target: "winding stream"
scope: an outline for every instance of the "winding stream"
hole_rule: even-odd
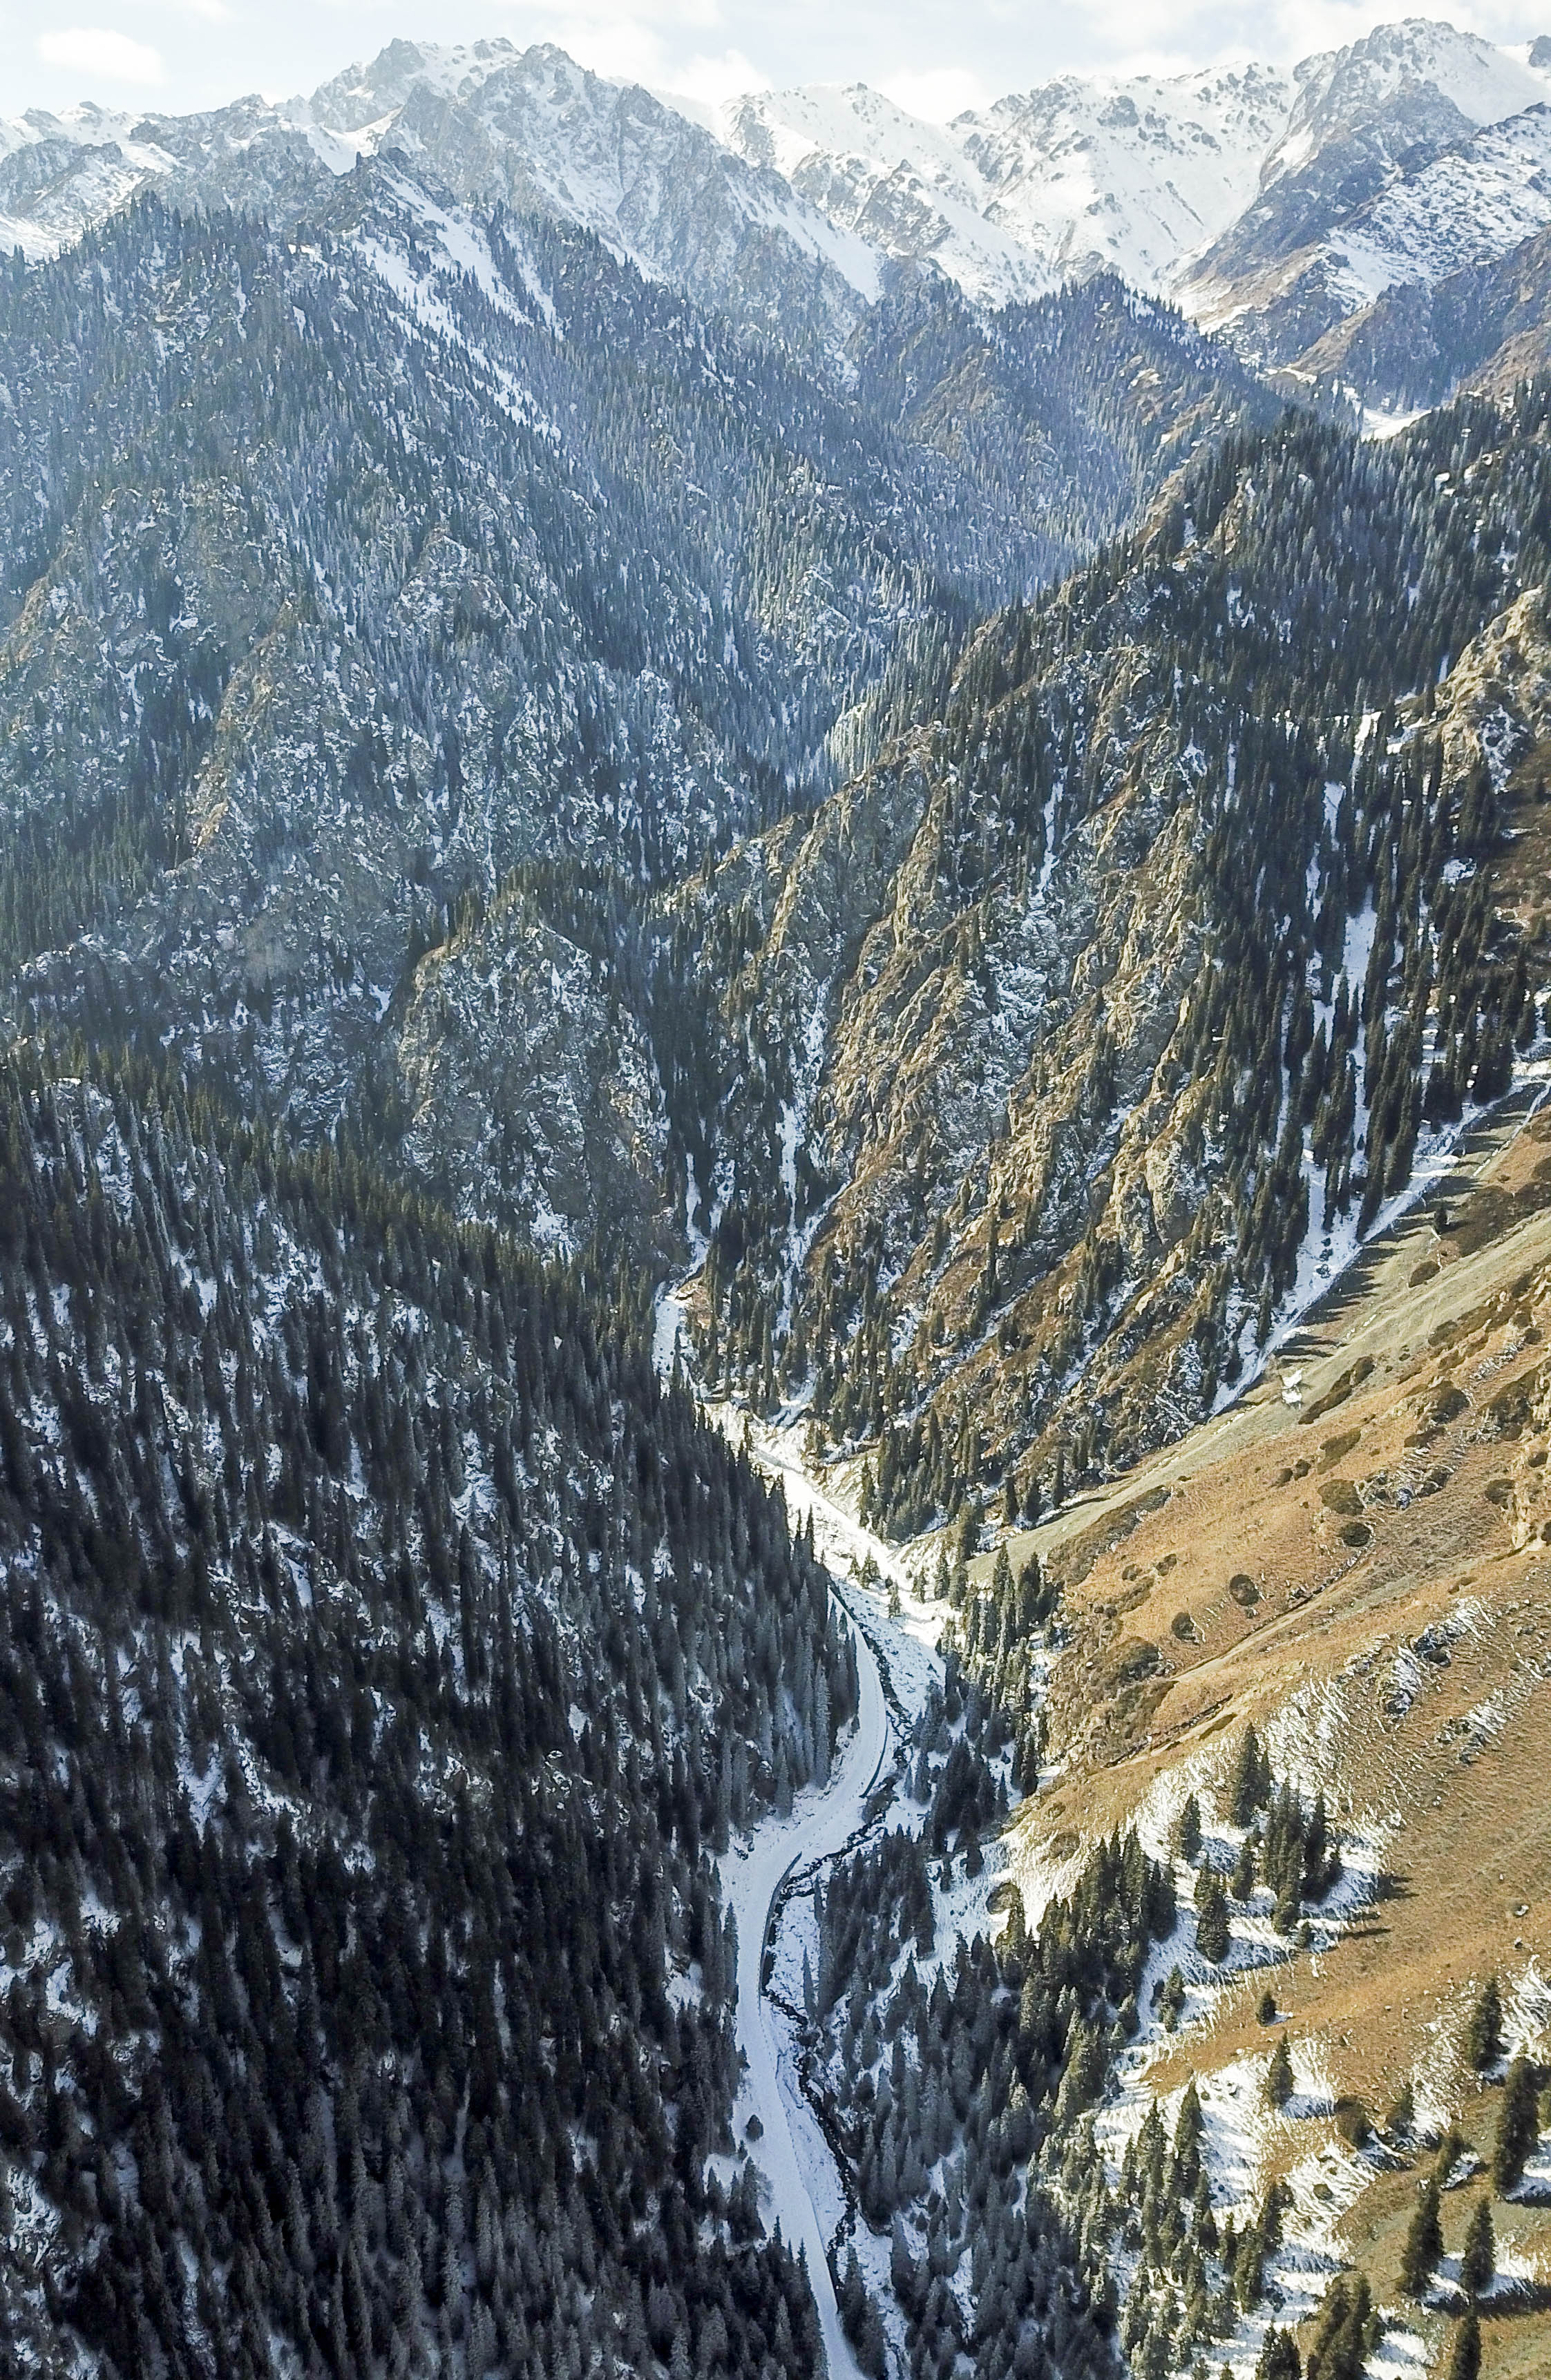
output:
[[[797,1463],[788,1447],[753,1426],[749,1449],[756,1466],[784,1488],[794,1526],[813,1515],[815,1549],[831,1572],[833,1599],[849,1627],[857,1656],[860,1698],[856,1726],[837,1748],[829,1785],[799,1793],[789,1818],[765,1817],[721,1862],[724,1898],[735,1915],[738,1944],[738,2043],[748,2066],[739,2103],[740,2123],[753,2114],[762,2128],[754,2156],[771,2189],[771,2213],[789,2249],[804,2251],[832,2380],[862,2380],[840,2324],[824,2225],[799,2140],[817,2123],[847,2214],[840,2236],[848,2234],[856,2216],[837,2117],[805,2058],[793,2058],[783,2018],[796,2022],[800,2012],[771,1998],[768,1978],[775,1933],[787,1900],[878,1828],[892,1803],[902,1774],[907,1713],[872,1631],[841,1590],[837,1566],[870,1552],[882,1573],[905,1579],[896,1556],[864,1531]],[[659,1301],[653,1344],[655,1366],[665,1375],[688,1355],[681,1299],[670,1290]],[[745,1425],[741,1410],[710,1407],[707,1415],[728,1434]]]

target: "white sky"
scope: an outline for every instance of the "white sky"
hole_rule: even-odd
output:
[[[396,37],[454,42],[500,33],[520,45],[549,39],[594,69],[712,100],[743,89],[803,81],[869,81],[921,114],[939,117],[1060,73],[1139,66],[1182,68],[1239,53],[1286,61],[1351,40],[1381,19],[1427,12],[1377,0],[0,0],[0,116],[92,98],[118,108],[190,110],[258,90],[277,97],[306,91]],[[1477,0],[1451,21],[1504,43],[1551,30],[1551,0],[1523,8],[1511,0]]]

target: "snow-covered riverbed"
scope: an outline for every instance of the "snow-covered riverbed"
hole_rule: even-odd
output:
[[[737,2105],[740,2131],[756,2117],[755,2161],[769,2185],[768,2216],[792,2250],[804,2250],[832,2380],[861,2380],[860,2370],[841,2327],[828,2261],[829,2236],[820,2202],[842,2205],[845,2196],[816,2119],[801,2095],[785,2023],[764,1995],[763,1966],[777,1895],[793,1870],[811,1870],[845,1851],[866,1823],[868,1803],[898,1747],[876,1644],[886,1645],[892,1694],[908,1711],[919,1706],[938,1667],[932,1645],[936,1631],[897,1554],[862,1526],[802,1465],[797,1432],[769,1428],[733,1404],[707,1404],[706,1416],[728,1437],[746,1441],[754,1465],[783,1489],[794,1528],[812,1518],[815,1550],[836,1579],[836,1599],[850,1626],[857,1649],[860,1708],[854,1727],[838,1745],[829,1785],[798,1794],[789,1818],[765,1817],[721,1862],[724,1899],[735,1914],[738,1941],[738,2042],[747,2065]],[[655,1367],[666,1377],[689,1353],[682,1300],[672,1289],[660,1297],[653,1339]],[[881,1579],[900,1588],[903,1618],[889,1620],[884,1593],[870,1593],[856,1583],[870,1556]]]
[[[857,1724],[838,1754],[828,1788],[800,1793],[788,1820],[770,1816],[754,1828],[747,1843],[735,1844],[721,1863],[724,1896],[735,1914],[738,1937],[738,2041],[748,2066],[738,2106],[741,2124],[752,2114],[763,2127],[754,2155],[771,2188],[770,2217],[779,2223],[788,2249],[804,2248],[833,2380],[852,2380],[858,2367],[841,2328],[827,2258],[828,2244],[809,2180],[813,2126],[801,2104],[795,2079],[782,2066],[776,2018],[763,1992],[762,1970],[771,1914],[780,1885],[791,1871],[838,1852],[863,1826],[868,1796],[885,1771],[894,1743],[879,1666],[862,1633],[856,1631],[861,1704]],[[795,2127],[802,2126],[804,2153],[800,2155]]]

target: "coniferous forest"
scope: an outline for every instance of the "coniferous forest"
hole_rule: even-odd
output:
[[[294,1160],[140,1073],[58,1080],[13,1065],[5,1083],[4,1633],[6,2217],[24,2251],[6,2264],[8,2350],[43,2352],[60,2326],[118,2371],[268,2371],[280,2349],[302,2369],[586,2371],[602,2350],[625,2369],[692,2340],[704,2369],[803,2374],[813,2365],[811,2301],[795,2263],[705,2177],[707,2153],[728,2144],[730,1945],[711,1858],[730,1832],[825,1768],[856,1689],[816,1569],[746,1464],[706,1433],[580,1272],[562,1280],[332,1158]]]

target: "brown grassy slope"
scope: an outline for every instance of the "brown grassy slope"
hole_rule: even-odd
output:
[[[1501,2091],[1477,2088],[1456,2055],[1465,2011],[1487,1972],[1520,1978],[1533,1956],[1551,1973],[1551,1572],[1543,1496],[1551,1408],[1551,1110],[1527,1117],[1522,1098],[1482,1131],[1427,1207],[1374,1246],[1242,1404],[1010,1548],[1015,1561],[1031,1545],[1063,1583],[1069,1639],[1051,1681],[1052,1750],[1066,1766],[1020,1819],[1015,1855],[1031,1882],[1078,1846],[1130,1816],[1185,1762],[1211,1791],[1248,1719],[1272,1730],[1348,1825],[1376,1824],[1385,1840],[1388,1894],[1325,1957],[1296,1956],[1274,1978],[1295,2037],[1317,2036],[1337,2088],[1381,2112],[1414,2070],[1489,2153]],[[1343,2244],[1390,2301],[1416,2164],[1376,2174],[1346,2217]],[[1264,1976],[1225,1991],[1210,2033],[1179,2035],[1154,2070],[1161,2088],[1266,2046],[1253,2011]],[[1551,2306],[1534,2305],[1487,2324],[1488,2377],[1551,2371]],[[1497,2207],[1498,2228],[1551,2269],[1551,2210]],[[1457,2249],[1478,2183],[1446,2200],[1446,2233]],[[1288,2164],[1316,2144],[1313,2120],[1286,2144]]]

